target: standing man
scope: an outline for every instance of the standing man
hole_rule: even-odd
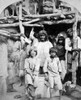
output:
[[[67,36],[65,40],[65,44],[66,54],[66,59],[67,69],[67,73],[66,77],[68,78],[65,78],[65,81],[69,80],[70,82],[72,79],[71,75],[72,77],[72,56],[73,42],[73,32],[72,28],[69,28],[67,31]]]
[[[61,35],[58,37],[57,46],[57,55],[59,58],[61,62],[62,72],[62,79],[63,81],[66,74],[66,70],[65,59],[65,52],[66,54],[65,45],[65,39],[63,35]],[[64,32],[61,33],[66,34]]]
[[[52,44],[48,39],[47,32],[45,30],[41,30],[40,32],[39,30],[39,37],[38,35],[39,39],[38,37],[39,44],[38,42],[37,48],[38,56],[37,54],[38,58],[40,58],[41,63],[40,64],[40,74],[43,74],[43,69],[46,58],[49,57],[49,49],[54,46]]]

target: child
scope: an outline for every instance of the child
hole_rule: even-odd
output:
[[[62,90],[62,85],[60,76],[61,74],[61,65],[58,57],[57,56],[57,49],[53,47],[51,48],[50,49],[49,53],[50,55],[49,59],[48,57],[47,59],[44,66],[45,77],[47,77],[45,79],[49,82],[50,88],[50,97],[51,97],[55,96],[53,95],[55,90],[55,93],[58,91]],[[60,92],[59,91],[59,93],[60,93]]]
[[[25,78],[25,82],[27,89],[27,90],[29,97],[30,97],[34,98],[35,96],[35,87],[37,86],[37,82],[39,71],[40,62],[38,58],[36,57],[37,53],[36,49],[31,49],[29,53],[30,57],[31,58],[26,59],[25,62],[25,67],[26,73]]]

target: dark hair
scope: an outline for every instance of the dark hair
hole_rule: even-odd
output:
[[[62,36],[61,35],[58,39],[57,44],[59,44],[65,46],[65,38]],[[61,44],[60,42],[61,40]]]
[[[51,47],[49,51],[49,55],[51,52],[55,52],[57,55],[57,48],[55,47]]]
[[[36,52],[36,56],[37,54],[37,50],[36,49],[32,49],[29,51],[29,55],[31,58],[31,53],[32,51]]]
[[[40,42],[40,37],[44,35],[45,37],[45,41],[48,40],[48,36],[46,31],[45,30],[41,30],[41,32],[40,30],[38,34],[39,40]]]
[[[61,36],[57,39],[61,40],[65,40],[66,39],[62,36]]]

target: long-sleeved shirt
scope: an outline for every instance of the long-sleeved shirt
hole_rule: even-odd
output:
[[[37,46],[37,55],[39,59],[40,57],[41,62],[40,66],[44,66],[44,65],[46,58],[50,57],[49,56],[49,50],[52,46],[53,47],[51,43],[52,42],[47,41],[45,42],[39,42]]]
[[[44,72],[49,72],[47,73],[51,76],[55,76],[54,77],[59,75],[59,72],[62,72],[61,64],[58,57],[56,57],[53,59],[51,59],[50,57],[45,61],[44,68]]]
[[[66,38],[65,41],[65,48],[67,51],[71,51],[72,49],[71,42],[70,38]]]
[[[39,59],[35,57],[36,58],[27,58],[25,61],[25,66],[24,66],[27,71],[27,73],[32,74],[35,72],[39,73],[37,72],[39,72],[40,63],[40,59]]]
[[[34,37],[34,33],[33,28],[30,33],[30,39],[34,40],[33,41],[33,45],[32,43],[33,47],[36,47],[37,49],[37,55],[38,57],[41,61],[40,66],[44,66],[45,59],[49,56],[49,49],[54,46],[52,44],[50,41],[40,42],[39,42],[37,38]]]

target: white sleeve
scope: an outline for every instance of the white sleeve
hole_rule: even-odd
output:
[[[49,49],[54,46],[52,44],[50,41],[49,43]]]
[[[25,66],[24,64],[25,70],[28,72],[26,73],[31,73],[30,69],[30,65],[28,59],[25,60]]]
[[[69,51],[73,50],[72,49],[72,48],[69,43],[70,42],[69,38],[66,38],[65,41],[65,49]]]
[[[47,68],[48,62],[47,58],[44,64],[44,69],[43,67],[44,72],[48,72]]]

